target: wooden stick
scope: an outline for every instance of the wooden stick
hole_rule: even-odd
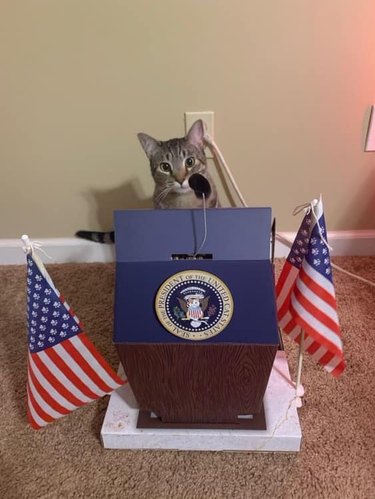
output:
[[[297,399],[296,403],[297,407],[302,407],[302,398],[304,394],[304,390],[303,386],[301,382],[302,370],[303,361],[304,345],[305,334],[303,329],[301,327],[301,335],[299,348],[298,363],[297,371],[296,388],[296,393]]]

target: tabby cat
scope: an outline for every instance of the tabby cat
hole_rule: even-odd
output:
[[[201,208],[203,204],[202,196],[198,196],[192,189],[189,184],[190,177],[195,174],[201,174],[208,182],[210,188],[205,200],[207,208],[219,207],[219,204],[216,187],[207,169],[207,161],[204,150],[204,130],[202,120],[197,120],[193,124],[185,137],[172,139],[165,141],[159,141],[144,133],[139,133],[138,138],[150,162],[151,171],[155,184],[153,196],[153,204],[155,209],[180,209]],[[106,243],[114,241],[114,232],[77,231],[76,236],[94,241]]]

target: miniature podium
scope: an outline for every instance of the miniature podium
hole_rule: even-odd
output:
[[[266,429],[263,400],[279,343],[275,301],[273,268],[270,257],[271,210],[267,208],[208,209],[205,218],[202,210],[136,210],[115,212],[116,267],[114,341],[122,364],[139,407],[138,428],[203,428]]]

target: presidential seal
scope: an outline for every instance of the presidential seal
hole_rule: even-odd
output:
[[[166,330],[179,337],[190,340],[205,340],[217,335],[229,324],[233,314],[233,299],[229,289],[223,281],[213,274],[198,270],[189,270],[177,273],[169,277],[161,286],[157,292],[155,302],[155,309],[158,319]]]

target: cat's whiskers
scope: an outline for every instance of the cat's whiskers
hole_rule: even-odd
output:
[[[171,191],[173,189],[169,186],[166,186],[162,188],[162,189],[154,199],[154,203],[157,204],[164,200]]]

